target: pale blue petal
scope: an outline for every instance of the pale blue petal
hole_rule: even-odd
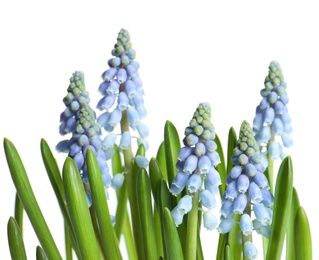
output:
[[[193,175],[192,173],[187,182],[188,189],[190,193],[194,193],[195,192],[201,187],[202,181],[201,175],[194,173]]]
[[[112,179],[111,184],[111,185],[114,189],[118,189],[122,187],[124,180],[124,175],[121,173],[117,173],[119,174],[115,174]]]
[[[220,234],[225,234],[227,233],[235,226],[236,222],[232,219],[225,219],[221,221],[217,229],[218,230]]]
[[[122,133],[120,140],[119,148],[122,150],[124,150],[128,148],[129,146],[130,148],[131,142],[131,135],[129,131],[124,131],[126,132]]]
[[[215,215],[210,211],[207,211],[203,213],[203,221],[204,227],[208,230],[212,230],[216,228],[218,223],[217,224],[217,219]]]
[[[205,174],[208,173],[212,165],[211,166],[211,161],[207,156],[204,156],[200,157],[200,158],[198,162],[198,168],[201,174]]]
[[[255,245],[249,241],[247,241],[246,243],[245,241],[244,248],[244,255],[248,258],[252,260],[257,259],[258,255],[258,251]]]
[[[193,150],[191,147],[187,146],[183,147],[179,150],[178,156],[178,160],[183,161],[185,161],[188,157],[189,156],[192,154]]]
[[[242,215],[240,219],[240,228],[243,234],[243,235],[247,236],[251,234],[253,230],[253,224],[251,218],[248,214],[246,214],[246,213]]]
[[[186,160],[184,166],[183,171],[189,174],[193,173],[197,167],[198,159],[195,155],[190,155]]]
[[[135,158],[135,160],[138,166],[140,167],[144,167],[144,168],[148,167],[149,163],[149,161],[145,156],[137,155]]]
[[[212,209],[212,208],[216,207],[217,203],[215,196],[208,190],[204,190],[200,192],[200,200],[202,201],[202,205],[208,209]]]
[[[252,203],[258,203],[262,201],[262,194],[260,189],[257,185],[256,183],[252,182],[249,187],[248,189],[249,195],[251,199]]]
[[[248,201],[247,196],[245,194],[241,194],[234,200],[233,205],[233,213],[236,214],[243,214],[244,211],[247,205]]]

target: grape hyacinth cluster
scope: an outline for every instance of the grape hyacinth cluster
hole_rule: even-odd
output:
[[[201,103],[196,110],[188,126],[185,130],[185,138],[182,140],[185,146],[181,148],[178,154],[178,161],[176,165],[178,172],[171,184],[170,190],[172,194],[176,196],[182,192],[186,186],[190,195],[186,195],[180,199],[177,205],[172,211],[172,215],[177,226],[181,224],[184,216],[186,214],[192,209],[192,199],[191,195],[199,191],[199,199],[202,203],[204,213],[203,214],[204,226],[210,230],[215,229],[217,225],[217,219],[211,211],[217,204],[215,194],[218,193],[218,187],[221,183],[221,179],[219,174],[215,168],[220,162],[219,154],[216,152],[217,146],[214,140],[215,136],[214,127],[211,122],[211,106],[207,103]]]
[[[217,230],[223,234],[228,233],[236,224],[235,215],[240,216],[239,224],[243,239],[245,255],[253,259],[257,254],[257,249],[248,239],[254,230],[259,234],[269,238],[270,232],[270,227],[272,220],[272,208],[274,200],[268,181],[264,173],[265,168],[261,162],[262,160],[258,144],[254,138],[254,134],[249,124],[245,120],[241,126],[239,137],[236,146],[233,151],[232,161],[234,165],[228,174],[226,180],[226,190],[222,197],[221,217],[221,221]],[[254,213],[255,219],[252,220],[251,213]]]
[[[138,132],[139,136],[137,139],[137,145],[143,144],[147,150],[148,144],[145,138],[149,135],[149,128],[141,121],[146,115],[146,111],[143,98],[144,92],[142,84],[138,71],[140,65],[135,59],[136,53],[130,41],[130,36],[127,30],[122,29],[118,34],[117,41],[112,52],[113,57],[107,62],[110,68],[102,73],[102,77],[103,81],[100,85],[98,90],[103,96],[97,104],[97,108],[104,112],[98,117],[97,121],[108,133],[102,143],[106,149],[114,146],[117,136],[113,131],[116,126],[122,121],[126,121],[126,116],[128,119],[128,125],[121,124],[122,132],[118,147],[122,151],[131,146],[131,135],[129,127]]]
[[[288,112],[287,104],[289,101],[288,96],[286,91],[287,85],[284,80],[281,68],[278,62],[272,61],[269,67],[269,72],[265,79],[264,86],[266,87],[260,91],[262,97],[263,97],[260,103],[257,107],[255,117],[253,121],[253,130],[255,134],[255,138],[261,147],[262,151],[264,152],[268,151],[273,160],[279,158],[283,159],[286,155],[284,154],[282,145],[274,139],[276,136],[280,136],[284,147],[288,148],[292,146],[293,142],[290,135],[292,131],[291,118]]]
[[[81,71],[75,71],[70,79],[70,83],[67,90],[68,92],[63,101],[66,107],[60,116],[60,134],[65,135],[71,133],[72,137],[66,140],[60,141],[56,147],[59,152],[66,152],[74,161],[81,175],[83,183],[85,184],[86,192],[89,205],[91,204],[90,190],[88,182],[87,168],[85,158],[87,149],[90,148],[95,153],[101,173],[107,195],[107,189],[112,183],[112,179],[109,173],[109,168],[106,161],[112,157],[111,151],[103,148],[100,136],[101,132],[100,127],[96,122],[96,117],[95,113],[89,105],[90,100],[89,95],[85,88],[84,75]],[[114,187],[121,186],[121,177],[117,177],[113,179]]]

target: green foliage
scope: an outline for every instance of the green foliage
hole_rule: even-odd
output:
[[[288,155],[282,162],[278,174],[276,182],[275,194],[275,198],[273,212],[273,221],[270,236],[266,258],[266,260],[272,260],[281,259],[282,250],[288,221],[289,211],[291,207],[291,202],[293,187],[293,170],[291,158]]]

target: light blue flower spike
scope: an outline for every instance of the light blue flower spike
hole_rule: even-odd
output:
[[[73,159],[81,175],[81,178],[84,184],[89,184],[87,175],[86,154],[87,150],[90,148],[96,157],[105,187],[109,186],[111,182],[111,178],[106,160],[107,158],[100,135],[101,133],[100,126],[97,122],[95,113],[89,104],[90,100],[89,95],[85,88],[84,77],[83,72],[75,71],[72,75],[68,89],[68,93],[63,100],[66,108],[60,117],[60,132],[62,135],[71,134],[71,139],[60,142],[57,147],[59,151],[67,152],[69,157]],[[106,96],[100,103],[100,105],[109,108],[113,105],[113,97]],[[110,115],[107,111],[106,113],[100,116],[98,120],[102,123],[104,127],[107,127]],[[116,70],[112,69],[103,73],[103,77],[110,79],[115,76],[114,71]],[[99,86],[99,91],[105,95],[110,83],[104,83]],[[89,206],[90,206],[92,202],[88,185],[85,185],[86,193]]]
[[[272,212],[271,208],[273,204],[273,197],[269,190],[269,185],[267,179],[263,172],[267,168],[262,162],[262,154],[260,153],[258,144],[254,136],[254,133],[249,124],[245,120],[241,126],[238,140],[236,146],[233,150],[232,162],[235,164],[227,176],[226,181],[227,186],[222,198],[220,231],[223,233],[227,233],[237,224],[233,218],[237,215],[241,216],[239,224],[241,235],[247,236],[253,233],[254,228],[253,221],[258,221],[267,227],[271,223],[272,217]],[[268,88],[273,88],[273,85],[269,85]],[[251,212],[255,213],[251,216]],[[253,215],[255,219],[251,219]]]
[[[253,121],[253,129],[257,142],[261,145],[260,150],[269,154],[272,159],[275,160],[282,157],[283,151],[282,145],[287,148],[292,147],[292,139],[290,135],[292,131],[290,114],[289,116],[287,105],[289,102],[287,91],[287,85],[284,80],[281,68],[278,62],[272,61],[269,66],[269,72],[265,79],[265,88],[261,90],[262,101],[260,103],[257,107],[255,117]],[[272,143],[269,143],[270,139]]]
[[[130,40],[130,36],[127,30],[121,29],[118,35],[117,40],[112,51],[113,57],[108,60],[108,64],[110,68],[106,69],[102,74],[103,81],[100,85],[98,89],[103,96],[96,106],[102,111],[107,110],[98,117],[98,124],[106,130],[109,133],[113,132],[116,127],[122,122],[123,118],[127,116],[129,121],[129,127],[133,130],[138,132],[137,143],[139,144],[143,143],[147,150],[148,143],[145,139],[149,134],[149,130],[146,125],[140,121],[147,116],[147,112],[144,105],[143,93],[144,95],[143,85],[138,72],[140,66],[138,62],[134,60],[136,56],[136,52],[132,47]],[[124,139],[120,138],[120,144],[116,145],[121,146],[120,150],[122,151],[130,145],[131,141],[127,142],[127,135]],[[104,144],[108,154],[107,159],[111,154],[108,145]],[[69,97],[68,100],[72,98],[73,97]]]
[[[215,136],[214,127],[211,122],[211,109],[209,103],[201,103],[197,108],[193,115],[193,116],[185,130],[185,136],[183,140],[184,147],[181,148],[178,154],[178,160],[176,163],[176,168],[178,169],[178,173],[172,182],[170,189],[170,192],[175,196],[179,194],[187,187],[189,193],[192,194],[196,192],[200,192],[199,199],[202,203],[203,207],[210,209],[216,206],[216,199],[215,197],[218,191],[218,187],[221,183],[221,179],[218,173],[214,167],[220,163],[220,159],[219,155],[216,151],[217,145],[214,141]],[[209,219],[207,216],[207,227],[214,228],[217,226],[212,222],[208,222]],[[213,213],[207,213],[208,216]]]

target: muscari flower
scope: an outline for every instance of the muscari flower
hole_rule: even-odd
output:
[[[216,151],[217,146],[214,141],[215,135],[214,128],[211,122],[211,109],[209,103],[201,103],[196,110],[188,126],[185,130],[185,138],[183,139],[184,147],[181,148],[178,154],[178,161],[176,165],[178,172],[171,184],[170,189],[171,193],[176,196],[180,194],[186,186],[190,195],[184,196],[172,211],[172,215],[177,226],[182,223],[183,216],[191,210],[192,206],[192,202],[191,195],[198,191],[199,193],[199,199],[202,203],[204,214],[203,213],[204,226],[210,230],[215,229],[217,225],[217,220],[213,213],[210,210],[216,207],[217,202],[215,197],[216,191],[221,183],[221,180],[219,174],[214,167],[220,163],[219,155]]]
[[[112,183],[112,179],[109,173],[109,168],[106,161],[111,158],[110,154],[108,152],[108,147],[105,147],[100,137],[101,133],[100,127],[96,122],[96,116],[89,104],[90,100],[89,95],[85,88],[84,75],[81,71],[75,71],[72,75],[68,89],[67,88],[68,93],[63,100],[66,107],[60,116],[60,135],[72,134],[72,138],[61,141],[57,144],[56,149],[60,152],[66,152],[73,159],[79,170],[82,180],[85,185],[87,200],[90,207],[91,203],[90,191],[87,172],[87,168],[85,160],[87,148],[89,148],[95,153],[102,177],[103,183],[106,190]],[[121,184],[120,180],[116,180],[114,187],[119,187]]]
[[[256,113],[253,122],[253,130],[255,134],[255,138],[261,148],[262,152],[268,152],[272,159],[283,158],[286,156],[284,153],[283,147],[288,148],[292,146],[293,142],[290,134],[292,133],[291,118],[288,111],[287,105],[289,101],[288,96],[286,91],[287,85],[284,80],[281,68],[278,62],[272,61],[269,67],[269,72],[265,79],[264,86],[260,93],[262,97],[260,104],[256,107]],[[276,139],[277,136],[281,141]]]
[[[146,115],[146,111],[143,98],[144,92],[141,80],[138,73],[139,67],[139,63],[135,59],[136,53],[132,46],[130,39],[130,36],[127,30],[123,29],[118,33],[117,41],[112,52],[113,58],[109,59],[108,62],[109,68],[101,74],[103,81],[100,85],[98,90],[103,96],[97,104],[97,108],[104,112],[98,117],[97,121],[108,133],[104,139],[102,144],[106,144],[111,148],[116,142],[116,136],[113,132],[115,127],[117,127],[123,119],[125,114],[128,119],[130,128],[138,133],[137,145],[143,144],[147,150],[148,148],[148,143],[146,138],[149,134],[149,128],[141,121]],[[119,142],[119,149],[122,151],[129,148],[131,145],[131,139],[132,137],[127,128],[126,130],[121,136]],[[112,135],[111,139],[109,135]],[[110,145],[110,139],[112,141]]]
[[[246,236],[251,235],[253,230],[269,239],[270,230],[272,219],[272,208],[274,200],[273,196],[269,190],[270,188],[267,179],[263,173],[265,169],[262,163],[262,158],[258,143],[254,138],[254,134],[249,124],[245,120],[241,126],[239,138],[233,152],[232,161],[235,165],[228,174],[226,180],[227,186],[222,198],[221,217],[221,221],[218,227],[218,231],[223,234],[229,232],[236,224],[234,219],[235,215],[240,215],[240,220],[239,225],[242,235]],[[246,242],[244,248],[245,256],[254,259],[257,253],[255,246],[250,242]],[[255,220],[250,215],[250,211],[254,212]]]

